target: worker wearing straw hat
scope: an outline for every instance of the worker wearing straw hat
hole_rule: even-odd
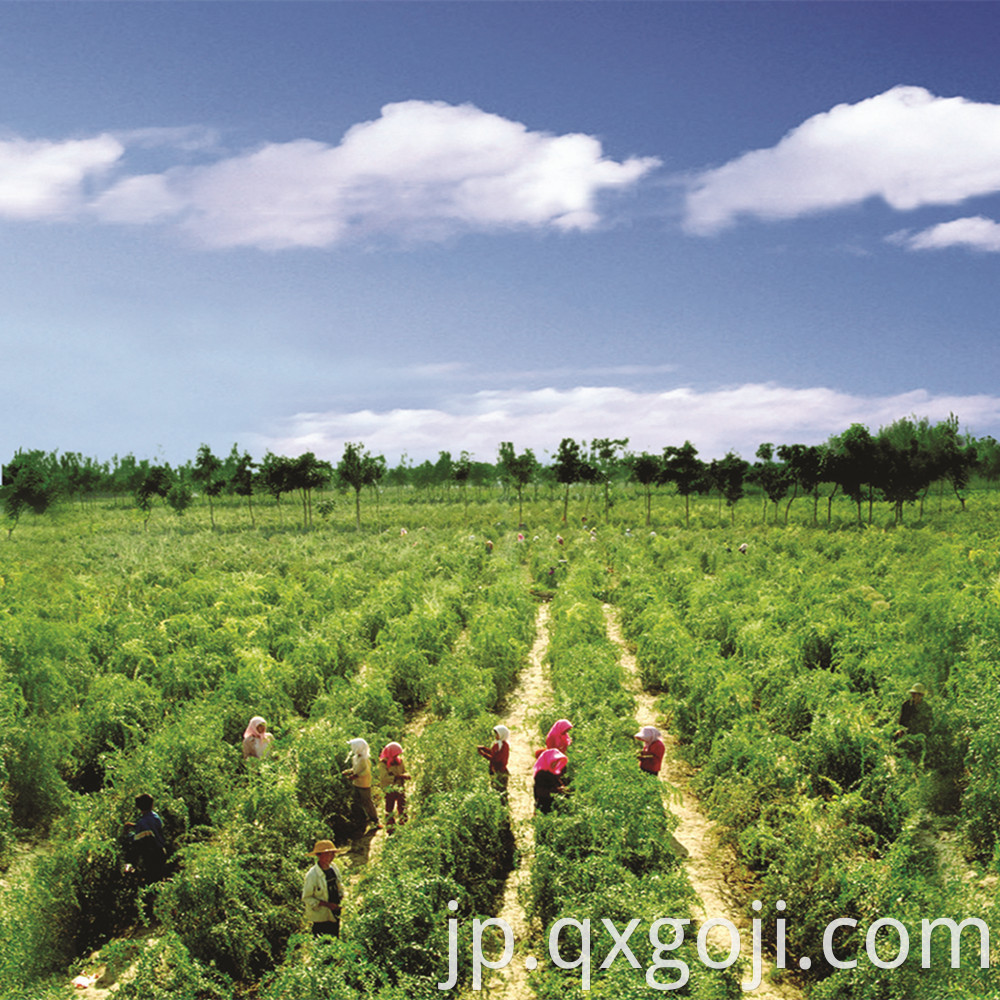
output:
[[[302,897],[305,907],[305,918],[311,925],[313,935],[326,935],[339,936],[341,905],[344,893],[340,875],[333,861],[335,846],[331,840],[318,840],[309,855],[316,857],[316,863],[305,875]]]
[[[895,736],[922,734],[926,737],[929,733],[932,725],[933,715],[929,705],[925,702],[926,688],[922,683],[915,683],[908,692],[909,697],[902,704],[897,729]]]

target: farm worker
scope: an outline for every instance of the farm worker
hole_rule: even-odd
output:
[[[411,777],[406,772],[402,757],[402,746],[397,742],[389,742],[379,755],[378,770],[379,783],[384,792],[386,824],[389,833],[393,832],[396,821],[394,810],[399,814],[399,825],[405,824],[408,818],[406,812],[405,781]]]
[[[248,724],[243,734],[242,753],[244,758],[264,758],[271,752],[274,735],[267,732],[267,723],[261,716],[254,716]]]
[[[634,736],[635,740],[640,740],[643,745],[639,752],[638,758],[640,769],[651,774],[658,775],[660,771],[665,750],[661,737],[660,731],[654,726],[643,726]]]
[[[738,551],[745,556],[748,550],[748,545],[744,542],[738,547]]]
[[[899,727],[893,736],[897,738],[905,734],[919,734],[928,735],[932,726],[933,716],[931,708],[924,700],[926,689],[922,683],[915,683],[908,692],[909,697],[902,704],[898,723]]]
[[[313,849],[307,854],[316,858],[316,862],[305,875],[302,896],[305,907],[305,919],[310,923],[314,936],[326,935],[339,936],[341,905],[344,895],[344,891],[339,872],[332,862],[335,854],[335,846],[331,840],[317,840]]]
[[[485,543],[485,548],[487,553],[491,553],[493,549],[494,545],[493,540],[487,539]]]
[[[503,725],[495,725],[492,730],[496,738],[491,747],[477,746],[477,752],[489,761],[489,770],[494,788],[506,795],[509,777],[508,766],[510,749],[509,744],[509,729]]]
[[[536,810],[545,813],[551,812],[552,804],[552,794],[560,794],[567,791],[561,777],[568,763],[568,757],[559,750],[550,748],[543,751],[538,758],[534,766],[534,798]]]
[[[163,879],[167,875],[166,865],[168,848],[161,818],[153,809],[154,800],[147,792],[136,796],[135,805],[140,812],[140,818],[134,823],[126,823],[126,835],[135,854],[144,883],[150,885]]]
[[[342,772],[343,776],[350,779],[354,787],[354,811],[362,813],[362,818],[369,820],[376,831],[382,828],[378,821],[377,811],[373,802],[371,789],[372,775],[369,745],[363,738],[356,738],[349,741],[351,752],[346,761],[348,767]]]
[[[565,752],[569,747],[572,742],[569,732],[572,727],[572,723],[567,719],[560,719],[555,722],[550,729],[546,739],[546,749],[556,749]]]
[[[566,719],[560,719],[553,724],[547,735],[544,747],[535,750],[534,754],[536,761],[546,749],[555,749],[566,753],[573,740],[568,734],[573,725]]]

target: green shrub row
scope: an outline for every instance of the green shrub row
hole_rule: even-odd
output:
[[[5,893],[0,908],[0,935],[18,940],[0,962],[7,980],[24,983],[61,967],[142,919],[143,903],[136,877],[124,869],[118,839],[137,791],[149,791],[179,849],[179,874],[155,889],[155,915],[166,930],[158,948],[193,973],[175,984],[252,982],[283,962],[289,941],[301,927],[299,895],[307,848],[319,837],[345,837],[351,788],[340,776],[350,737],[364,735],[375,750],[403,734],[410,699],[395,699],[382,666],[381,642],[421,643],[428,652],[427,689],[442,708],[458,662],[470,691],[460,705],[466,729],[509,688],[530,638],[534,609],[519,564],[501,555],[484,561],[477,546],[421,538],[419,547],[389,537],[358,542],[359,560],[338,565],[333,590],[309,560],[317,554],[303,540],[293,539],[296,552],[271,573],[254,558],[237,560],[220,576],[225,551],[198,569],[207,581],[169,579],[178,592],[162,595],[157,572],[125,583],[137,633],[153,635],[150,643],[172,643],[190,659],[181,664],[166,646],[132,661],[128,673],[94,662],[79,704],[53,703],[48,727],[9,671],[2,744],[9,818],[0,813],[0,846],[10,845],[29,828],[48,835],[47,861],[19,864],[17,876],[25,891]],[[223,631],[233,660],[206,685],[170,678],[161,671],[194,671],[203,639]],[[264,713],[277,737],[273,758],[244,765],[238,747],[247,718]],[[345,581],[392,594],[372,647],[360,628],[377,598],[347,595]],[[81,601],[72,580],[61,576],[49,614],[70,616]],[[290,608],[298,601],[320,609],[303,581],[338,607],[311,622]],[[11,648],[29,673],[33,656],[5,631],[4,668]],[[165,987],[151,952],[140,960],[154,992]],[[50,897],[59,901],[41,922],[30,901]],[[481,899],[479,864],[465,896]],[[519,624],[505,648],[491,633]],[[89,788],[80,779],[83,760],[98,773]],[[454,646],[463,623],[475,621],[469,641]],[[60,699],[80,695],[63,675]],[[199,608],[209,609],[197,631],[188,628]],[[151,539],[154,566],[169,561]],[[80,619],[60,626],[66,632],[85,631]],[[245,595],[258,597],[237,617]],[[300,641],[283,647],[281,637],[295,634]],[[155,622],[170,604],[171,618]]]
[[[1000,619],[987,572],[970,562],[968,544],[899,528],[892,532],[860,532],[842,541],[792,530],[756,533],[747,555],[718,552],[714,573],[680,540],[657,537],[615,552],[622,570],[619,591],[625,632],[635,645],[644,684],[663,695],[662,703],[699,774],[695,785],[747,865],[758,874],[765,928],[774,926],[777,899],[787,902],[788,954],[811,956],[812,997],[879,996],[888,1000],[974,994],[997,984],[978,965],[978,949],[968,937],[963,948],[961,969],[951,970],[944,932],[935,944],[931,970],[920,969],[920,919],[946,917],[960,921],[992,904],[994,891],[958,879],[976,856],[992,863],[1000,787],[984,758],[994,744],[995,692]],[[900,920],[915,943],[904,966],[886,971],[866,961],[864,928],[882,917]],[[894,738],[900,705],[915,680],[928,685],[935,724],[928,736]],[[823,932],[831,919],[857,919],[859,931],[837,939],[842,956],[861,958],[855,970],[836,970],[821,959]],[[670,572],[658,570],[664,553],[670,553]]]
[[[575,555],[565,583],[560,586],[553,604],[549,659],[555,699],[553,710],[541,718],[543,732],[554,719],[565,716],[573,721],[567,796],[557,796],[552,813],[535,815],[536,853],[531,873],[530,912],[549,930],[558,920],[591,921],[591,996],[614,998],[648,997],[652,991],[645,976],[648,969],[659,984],[677,984],[681,977],[678,967],[656,967],[650,927],[659,918],[690,919],[693,893],[674,850],[676,820],[664,807],[660,782],[638,769],[633,735],[636,730],[635,701],[625,688],[626,679],[616,647],[609,641],[601,603],[607,584],[604,562],[582,552]],[[708,969],[699,960],[690,929],[682,945],[665,957],[687,966],[687,981],[670,995],[705,998],[737,997],[740,992],[732,971]],[[549,965],[538,980],[538,996],[546,1000],[580,988],[581,970],[562,971]],[[605,972],[598,968],[615,944],[603,921],[609,920],[620,935],[635,917],[641,921],[628,943],[641,968],[636,969],[620,955]],[[561,959],[571,963],[581,958],[582,942],[571,924],[558,943]],[[659,939],[664,946],[672,943],[673,933],[668,926]]]

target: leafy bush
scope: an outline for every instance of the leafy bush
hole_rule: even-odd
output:
[[[229,1000],[233,995],[233,983],[216,968],[196,961],[176,933],[168,932],[161,937],[147,941],[141,948],[128,977],[121,982],[114,995],[122,1000],[149,1000],[150,996],[162,1000]]]
[[[170,880],[158,886],[154,912],[167,928],[175,932],[190,954],[206,964],[212,962],[226,975],[241,980],[255,979],[279,960],[289,936],[298,929],[301,919],[299,911],[300,876],[287,859],[269,853],[259,854],[255,843],[245,841],[228,848],[213,843],[192,845],[182,850],[180,871]]]

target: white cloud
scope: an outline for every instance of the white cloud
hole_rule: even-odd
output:
[[[596,202],[601,191],[630,187],[659,163],[655,158],[631,158],[621,163],[604,158],[599,140],[583,134],[554,135],[530,131],[523,125],[469,105],[455,106],[440,102],[406,101],[384,106],[380,118],[351,127],[337,147],[306,139],[273,144],[208,165],[173,168],[161,174],[127,178],[94,201],[93,212],[109,221],[145,223],[171,214],[206,244],[220,247],[246,245],[274,249],[297,246],[327,246],[344,240],[382,235],[405,240],[441,239],[462,232],[517,228],[590,229],[600,221]],[[149,210],[149,192],[154,193],[154,211]]]
[[[687,197],[685,225],[690,232],[708,234],[733,224],[741,214],[767,219],[783,219],[840,208],[878,197],[901,212],[932,204],[956,204],[968,198],[1000,191],[1000,105],[972,102],[960,97],[940,98],[920,87],[900,87],[852,105],[842,104],[806,120],[771,148],[751,151],[718,168],[705,171],[694,180]]]
[[[149,149],[167,147],[186,152],[199,152],[215,150],[219,144],[219,135],[215,130],[204,126],[196,125],[175,127],[150,127],[123,131],[117,135],[128,148],[135,147]]]
[[[901,234],[894,237],[894,241],[914,250],[940,249],[959,246],[986,252],[1000,252],[1000,224],[982,216],[975,216],[958,219],[937,225],[915,234]]]
[[[590,440],[596,437],[629,438],[631,450],[658,453],[665,446],[691,440],[705,460],[735,449],[749,459],[760,443],[819,443],[858,421],[875,430],[911,413],[941,421],[954,411],[974,434],[995,433],[1000,424],[1000,396],[935,396],[923,390],[885,397],[862,397],[824,388],[793,389],[772,384],[748,384],[706,391],[683,387],[662,392],[636,392],[617,387],[580,387],[568,390],[484,391],[454,398],[447,408],[372,410],[297,414],[278,433],[257,438],[257,447],[292,456],[310,449],[323,458],[339,460],[345,441],[361,441],[372,454],[384,453],[391,463],[403,452],[418,460],[436,457],[439,450],[468,451],[483,460],[492,460],[501,441],[512,440],[517,448],[531,447],[539,457],[555,450],[563,437]]]
[[[86,181],[105,172],[119,160],[125,148],[111,135],[101,135],[94,138],[56,142],[15,138],[0,140],[0,216],[21,219],[38,219],[60,216],[79,207]]]

